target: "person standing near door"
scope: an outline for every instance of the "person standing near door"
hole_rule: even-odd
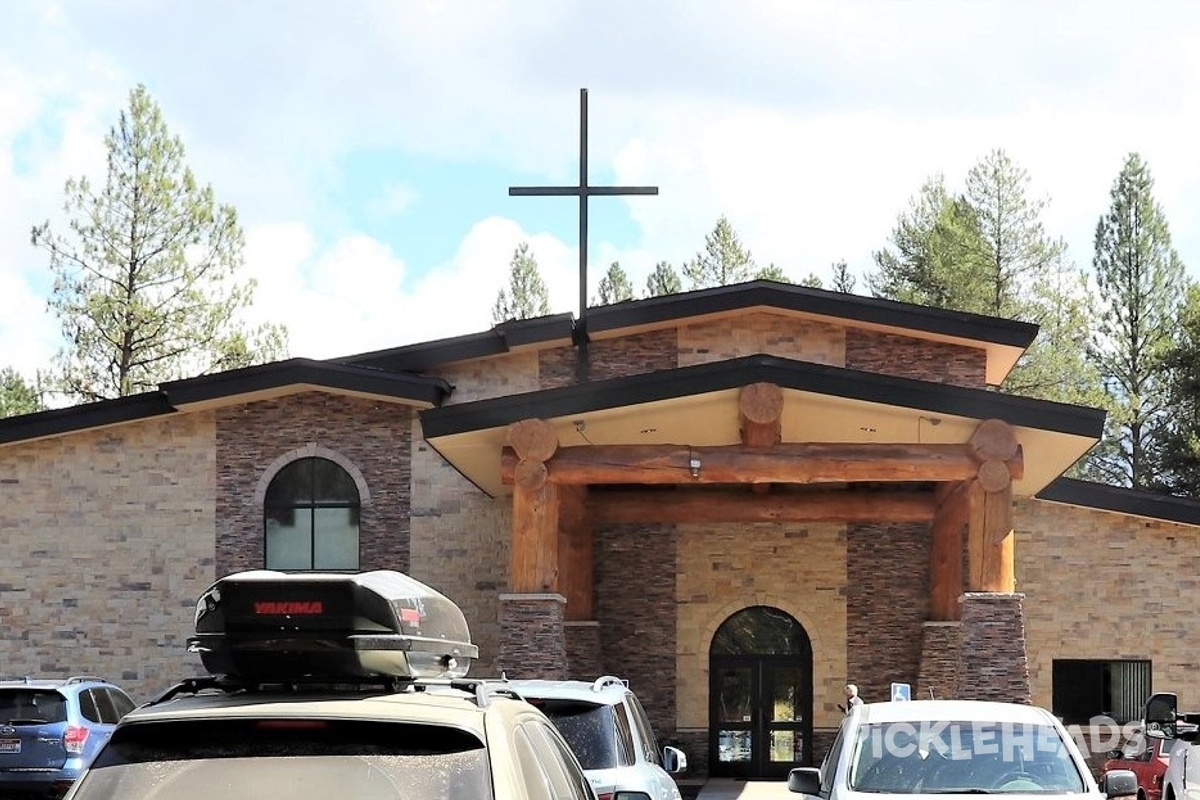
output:
[[[847,684],[845,687],[845,705],[839,704],[838,708],[846,714],[850,713],[850,710],[855,706],[862,705],[863,701],[858,694],[858,687],[854,684]]]

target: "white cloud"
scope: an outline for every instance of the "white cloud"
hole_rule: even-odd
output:
[[[530,241],[558,311],[576,311],[576,245],[499,215],[454,220],[465,235],[441,264],[417,263],[409,243],[390,245],[368,235],[381,220],[423,211],[436,194],[419,173],[380,176],[373,196],[358,197],[369,219],[354,219],[340,192],[342,160],[361,152],[512,174],[514,183],[574,182],[579,86],[590,87],[592,177],[660,187],[660,196],[601,202],[627,202],[637,229],[619,244],[593,225],[589,298],[608,263],[619,259],[639,288],[657,260],[679,265],[697,251],[718,216],[726,213],[760,264],[774,262],[796,279],[842,258],[861,271],[925,177],[941,171],[953,185],[992,147],[1002,147],[1031,174],[1033,195],[1051,197],[1046,228],[1067,238],[1076,262],[1089,264],[1091,233],[1125,153],[1137,149],[1149,160],[1182,257],[1199,270],[1200,152],[1193,146],[1200,123],[1200,30],[1190,5],[1016,0],[876,2],[699,1],[544,4],[536,0],[359,2],[331,11],[326,3],[296,0],[282,16],[275,7],[235,2],[150,6],[140,0],[105,6],[16,1],[0,9],[0,364],[28,370],[45,362],[54,345],[54,327],[43,310],[48,281],[44,256],[28,245],[29,224],[58,215],[65,178],[103,170],[103,138],[134,83],[145,82],[188,147],[188,161],[221,202],[235,203],[247,232],[247,270],[260,281],[254,318],[287,323],[295,355],[329,357],[486,329],[516,243]]]

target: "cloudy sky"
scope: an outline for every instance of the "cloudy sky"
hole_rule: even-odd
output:
[[[596,199],[591,206],[590,297],[605,266],[618,259],[639,287],[657,260],[680,264],[695,254],[718,217],[726,214],[759,264],[775,263],[796,280],[843,258],[861,276],[922,181],[938,172],[958,188],[971,164],[1000,147],[1030,173],[1032,195],[1050,200],[1043,220],[1080,265],[1091,264],[1091,237],[1124,156],[1135,149],[1148,160],[1180,254],[1196,275],[1200,258],[1200,8],[1185,2],[928,0],[579,0],[106,0],[5,0],[0,6],[0,363],[30,376],[58,349],[58,325],[45,309],[50,286],[45,255],[29,244],[30,225],[47,219],[62,228],[62,187],[70,176],[104,177],[103,139],[137,83],[144,83],[187,148],[187,163],[221,202],[236,206],[246,232],[245,272],[260,283],[253,315],[288,325],[292,355],[326,358],[488,329],[515,245],[528,240],[547,280],[554,312],[577,306],[577,204],[568,198],[509,198],[509,185],[576,182],[579,89],[589,89],[591,182],[660,186],[659,197]]]

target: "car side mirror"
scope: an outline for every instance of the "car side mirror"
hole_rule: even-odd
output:
[[[687,759],[686,754],[677,748],[670,746],[664,746],[662,754],[664,770],[669,773],[677,773],[687,771]]]
[[[1103,780],[1102,790],[1107,798],[1117,798],[1138,795],[1138,789],[1136,775],[1132,770],[1113,770],[1106,773]]]
[[[811,767],[798,767],[790,770],[788,775],[787,786],[790,792],[812,795],[819,795],[821,787],[820,769]]]

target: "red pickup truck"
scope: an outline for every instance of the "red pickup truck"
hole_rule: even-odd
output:
[[[1127,769],[1135,773],[1138,784],[1138,800],[1162,800],[1165,776],[1170,762],[1171,751],[1177,740],[1177,734],[1196,731],[1197,714],[1180,714],[1177,709],[1177,699],[1174,693],[1156,693],[1147,700],[1140,730],[1120,748],[1109,751],[1100,772],[1101,778],[1108,770]]]

